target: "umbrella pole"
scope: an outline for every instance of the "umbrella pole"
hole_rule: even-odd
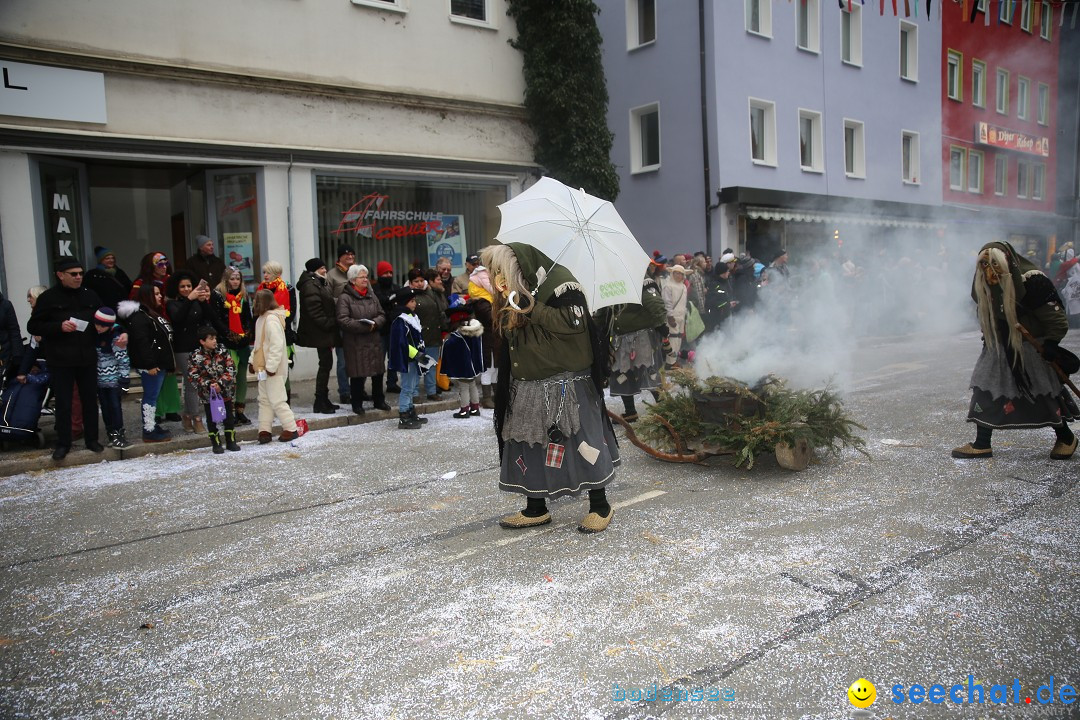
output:
[[[1047,361],[1054,369],[1063,383],[1067,385],[1080,400],[1080,391],[1065,372],[1061,368],[1056,361]],[[1017,322],[1016,327],[1028,342],[1042,355],[1043,349],[1041,343],[1021,324]]]

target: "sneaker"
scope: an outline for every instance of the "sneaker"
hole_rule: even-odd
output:
[[[252,421],[242,412],[237,412],[235,418],[235,425],[239,426],[244,425],[251,425]]]
[[[283,432],[279,435],[278,440],[280,442],[289,442],[299,437],[298,433],[294,431],[283,430]]]
[[[400,429],[407,430],[418,429],[422,427],[422,423],[411,415],[407,413],[399,413],[399,423],[398,428]]]
[[[466,419],[471,416],[470,409],[467,405],[458,411],[453,413],[452,416],[453,418],[462,419]]]

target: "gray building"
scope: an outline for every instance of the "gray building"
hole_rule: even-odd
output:
[[[622,182],[617,205],[646,250],[670,252],[705,250],[715,257],[728,246],[766,260],[781,246],[798,253],[834,249],[841,255],[874,251],[887,243],[936,243],[941,231],[932,214],[941,204],[941,24],[934,19],[879,15],[874,6],[854,3],[851,12],[828,0],[783,1],[773,0],[662,2],[655,0],[597,0],[610,100],[608,122],[616,137],[612,155]]]

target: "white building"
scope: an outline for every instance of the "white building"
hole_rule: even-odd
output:
[[[500,216],[495,206],[517,192],[533,167],[532,139],[524,118],[522,56],[507,43],[517,33],[503,0],[307,0],[303,2],[169,2],[165,0],[5,0],[0,7],[0,235],[0,290],[13,299],[24,327],[29,311],[22,299],[29,285],[52,283],[52,263],[71,255],[94,267],[94,246],[109,247],[133,279],[146,252],[163,251],[177,268],[195,251],[194,238],[203,232],[218,241],[219,252],[257,283],[263,261],[281,261],[287,280],[298,277],[307,258],[318,256],[333,264],[339,244],[351,244],[364,265],[387,259],[402,276],[412,261],[433,265],[429,252],[452,253],[455,265],[495,236]]]

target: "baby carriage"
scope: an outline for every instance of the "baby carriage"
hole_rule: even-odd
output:
[[[0,443],[20,442],[26,444],[35,444],[40,448],[45,448],[45,436],[38,424],[44,406],[49,396],[49,374],[45,371],[44,362],[39,360],[37,364],[39,368],[39,372],[27,374],[25,383],[21,383],[14,378],[7,379],[0,394]]]

